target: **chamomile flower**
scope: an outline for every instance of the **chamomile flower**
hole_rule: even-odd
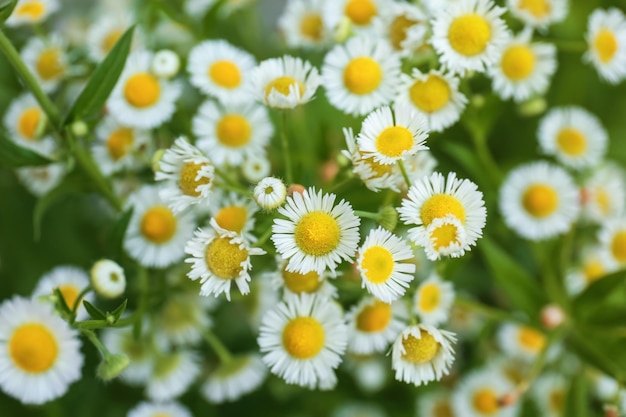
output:
[[[266,313],[263,319],[258,340],[264,363],[269,367],[272,373],[282,378],[289,384],[295,384],[312,389],[328,390],[333,388],[337,381],[334,371],[339,365],[347,343],[347,328],[343,321],[343,314],[340,308],[335,302],[309,294],[303,294],[285,301]]]
[[[275,209],[284,203],[287,193],[286,186],[280,179],[273,177],[264,177],[255,187],[253,193],[254,200],[255,200],[259,207],[265,210],[271,210]]]
[[[414,253],[409,245],[401,238],[382,228],[378,227],[370,232],[359,250],[359,255],[357,261],[357,267],[360,272],[363,287],[370,293],[383,302],[389,303],[401,297],[406,291],[414,277],[414,273],[416,269]]]
[[[169,120],[176,110],[175,103],[182,91],[181,85],[176,82],[160,79],[150,72],[153,54],[147,51],[137,51],[130,54],[127,60],[123,71],[107,102],[107,107],[111,115],[121,123],[127,126],[145,129],[154,128]]]
[[[598,233],[598,239],[604,251],[607,253],[608,257],[620,267],[626,266],[626,218],[622,216],[617,218],[606,221]]]
[[[42,404],[64,395],[70,384],[80,379],[83,356],[80,350],[81,343],[75,330],[71,329],[68,324],[54,313],[49,305],[19,297],[14,297],[0,304],[0,378],[0,390],[26,404]]]
[[[467,375],[462,379],[452,395],[452,402],[454,415],[460,417],[512,417],[516,416],[519,409],[519,403],[506,406],[501,406],[499,401],[502,396],[512,392],[516,387],[496,369],[485,369],[483,370],[475,371]]]
[[[286,204],[278,209],[279,213],[286,218],[276,218],[272,227],[272,239],[277,251],[283,258],[289,260],[286,269],[291,272],[298,272],[304,274],[314,270],[320,274],[326,269],[330,269],[332,273],[342,260],[351,261],[359,241],[359,230],[360,220],[355,214],[350,204],[343,199],[335,206],[336,194],[324,194],[312,187],[300,193],[295,193],[287,199]]]
[[[181,214],[176,215],[159,196],[159,188],[155,186],[143,186],[130,196],[127,205],[134,209],[126,231],[123,245],[128,254],[142,265],[150,267],[163,268],[183,259],[185,242],[190,238],[193,232],[194,225],[189,215]]]
[[[16,26],[24,24],[34,24],[41,23],[49,17],[49,15],[57,11],[59,7],[58,0],[18,0],[12,13],[8,18],[5,23],[8,26]]]
[[[124,270],[119,264],[114,261],[107,259],[103,259],[95,262],[90,271],[90,281],[96,293],[100,296],[107,298],[115,298],[123,294],[126,288],[126,280]]]
[[[9,138],[18,145],[48,156],[57,147],[51,136],[43,136],[42,132],[47,121],[47,117],[32,94],[25,93],[13,100],[6,111],[4,119],[4,124],[9,132]]]
[[[592,283],[616,269],[616,263],[609,254],[600,246],[593,245],[585,247],[580,251],[579,260],[566,274],[565,279],[565,285],[568,293],[574,295],[579,293]]]
[[[491,67],[489,73],[492,79],[492,90],[503,99],[511,98],[518,102],[525,100],[535,95],[541,95],[548,89],[551,78],[557,68],[556,53],[556,48],[553,44],[539,42],[531,43],[532,30],[525,30],[507,43],[503,48],[502,55],[495,65]]]
[[[108,328],[103,330],[101,336],[102,343],[106,346],[109,351],[116,354],[125,354],[129,359],[129,363],[119,376],[121,380],[130,385],[141,385],[146,383],[151,377],[154,365],[155,351],[154,340],[144,332],[139,338],[134,338],[132,327],[125,328]]]
[[[436,328],[429,325],[421,324],[407,327],[401,333],[394,342],[392,350],[392,368],[395,372],[395,379],[418,386],[433,381],[442,379],[443,375],[447,375],[454,360],[454,350],[452,346],[456,340],[454,333]]]
[[[350,310],[346,315],[346,321],[348,324],[348,351],[358,355],[367,355],[378,352],[384,352],[406,326],[407,312],[404,303],[399,300],[389,304],[372,297],[363,297],[361,301]]]
[[[137,165],[137,152],[145,148],[150,142],[150,136],[147,131],[122,125],[113,118],[108,115],[97,127],[95,133],[96,138],[91,147],[94,158],[102,170],[103,174],[108,175],[127,169],[131,168]]]
[[[163,416],[172,417],[193,417],[186,407],[176,402],[157,403],[141,402],[137,406],[130,410],[127,417],[165,417]]]
[[[497,332],[497,338],[499,345],[504,353],[508,356],[521,359],[530,362],[543,350],[546,345],[546,336],[541,332],[529,326],[513,323],[504,323]]]
[[[431,42],[436,52],[440,55],[439,59],[443,66],[454,73],[464,74],[468,71],[484,72],[496,63],[502,52],[502,48],[509,38],[508,28],[500,16],[507,10],[496,5],[490,0],[462,0],[440,11],[433,21],[433,34]]]
[[[397,52],[404,57],[410,56],[423,46],[428,29],[428,18],[421,8],[414,4],[406,3],[398,1],[389,1],[384,3],[384,7],[380,10],[380,15],[374,19],[374,33],[379,36],[387,40],[393,50]]]
[[[311,100],[320,83],[320,77],[317,69],[309,62],[293,56],[286,55],[279,58],[272,58],[263,61],[250,73],[252,89],[258,101],[270,107],[283,109],[294,108]]]
[[[446,322],[450,314],[450,310],[454,301],[455,293],[452,283],[444,281],[435,273],[432,273],[416,290],[413,301],[414,310],[418,315],[423,323],[434,325],[438,325]]]
[[[268,272],[264,274],[265,278],[270,279],[274,289],[280,291],[282,288],[282,295],[284,299],[291,297],[296,297],[302,294],[316,294],[321,297],[330,298],[336,298],[337,294],[337,290],[328,280],[330,274],[326,271],[321,274],[315,271],[311,271],[307,273],[291,272],[285,269],[287,262],[280,257],[277,257],[277,269],[273,272]]]
[[[404,159],[405,157],[427,149],[425,142],[428,135],[425,124],[425,119],[415,112],[408,104],[398,104],[392,108],[385,106],[375,110],[366,117],[362,124],[357,140],[359,151],[366,158],[373,158],[375,162],[382,164],[393,164]]]
[[[186,293],[171,295],[163,304],[159,311],[153,318],[153,325],[158,331],[155,337],[159,346],[176,346],[197,344],[202,338],[203,331],[212,325],[212,321],[208,315],[208,310],[213,307],[212,299],[201,297],[196,294]]]
[[[282,13],[278,20],[278,27],[286,42],[289,47],[296,48],[300,47],[307,48],[319,48],[329,44],[331,32],[323,17],[323,13],[324,0],[288,0]]]
[[[418,417],[454,417],[455,415],[452,406],[450,393],[443,391],[429,391],[419,396],[417,402]]]
[[[500,189],[499,204],[505,223],[519,235],[530,240],[543,240],[557,235],[566,232],[577,218],[580,210],[580,194],[572,178],[563,168],[542,161],[538,161],[518,167],[511,171],[505,179]]]
[[[155,358],[153,371],[146,385],[146,394],[149,399],[160,402],[174,399],[185,393],[200,373],[199,359],[198,355],[190,351],[180,350],[175,352],[159,355]]]
[[[382,105],[390,103],[397,94],[400,77],[400,58],[388,45],[367,37],[352,37],[344,45],[337,45],[326,54],[322,70],[322,76],[323,82],[329,102],[338,109],[355,116],[364,115]]]
[[[589,46],[588,50],[583,57],[586,61],[591,62],[598,72],[600,77],[612,84],[616,84],[626,77],[626,18],[621,10],[615,8],[611,8],[607,10],[596,9],[589,17],[585,38]]]
[[[66,77],[68,70],[68,58],[65,51],[66,47],[64,40],[57,34],[53,34],[45,40],[37,37],[32,37],[26,44],[21,52],[21,56],[26,66],[30,69],[44,92],[52,92],[56,90],[62,80]]]
[[[580,107],[571,106],[552,109],[540,122],[538,129],[538,138],[541,149],[545,154],[552,155],[562,164],[574,169],[581,169],[595,166],[603,159],[607,148],[608,136],[599,119],[591,113]]]
[[[428,130],[440,132],[457,122],[467,103],[467,99],[459,90],[459,79],[453,75],[439,70],[432,70],[428,73],[422,73],[414,67],[411,77],[403,73],[402,82],[395,103],[405,103],[409,105],[419,114],[424,116],[426,120],[426,126]]]
[[[559,417],[564,415],[569,386],[569,381],[562,375],[551,372],[540,376],[534,384],[531,393],[540,411],[542,416],[549,417]]]
[[[234,46],[223,40],[207,40],[194,47],[189,54],[187,70],[190,74],[190,82],[204,93],[215,97],[222,102],[230,101],[245,102],[250,100],[248,89],[251,77],[250,72],[256,65],[256,61],[252,55]]]
[[[336,1],[326,1],[325,3],[323,16],[329,27],[334,29],[341,24],[342,20],[346,20],[350,22],[351,29],[358,34],[366,34],[372,31],[374,26],[375,18],[379,16],[384,7],[387,3],[383,0],[340,0]]]
[[[170,79],[176,76],[180,68],[180,56],[175,52],[168,49],[160,49],[154,56],[151,65],[151,70],[158,78]]]
[[[265,251],[259,248],[249,247],[241,236],[234,232],[223,229],[217,224],[216,219],[211,219],[211,227],[196,230],[193,239],[189,240],[184,249],[187,254],[191,256],[184,261],[192,264],[188,277],[193,280],[200,279],[201,286],[200,295],[207,296],[212,294],[218,296],[223,293],[230,302],[230,286],[233,280],[241,293],[245,295],[249,293],[250,270],[252,266],[250,262],[250,256],[265,254]]]
[[[607,164],[594,170],[590,177],[585,182],[583,186],[583,196],[582,200],[583,208],[583,215],[592,221],[601,224],[608,219],[618,217],[624,213],[626,201],[626,185],[624,172],[617,164]]]
[[[89,277],[83,269],[73,266],[66,265],[56,267],[44,274],[39,281],[33,292],[33,298],[46,297],[51,297],[57,288],[59,290],[65,303],[71,311],[76,306],[76,320],[82,320],[88,317],[87,311],[82,303],[83,299],[93,303],[95,297],[93,293],[89,293],[79,298],[80,293],[90,285]]]
[[[207,204],[212,192],[215,168],[210,160],[197,148],[189,143],[184,137],[180,137],[175,142],[163,155],[159,163],[159,169],[154,176],[157,181],[164,181],[164,185],[159,192],[160,197],[167,203],[169,208],[175,213],[180,213],[192,204]]]
[[[271,172],[271,164],[268,158],[265,154],[260,155],[250,154],[244,160],[241,166],[241,171],[245,179],[251,183],[255,183],[268,176]]]
[[[108,54],[125,32],[132,24],[132,20],[131,15],[126,12],[124,13],[107,14],[99,18],[91,24],[86,34],[86,44],[89,55],[92,60],[96,62],[102,61]],[[133,36],[137,36],[136,32]]]
[[[32,167],[24,167],[16,169],[15,172],[19,180],[24,186],[29,191],[35,196],[40,197],[44,195],[57,186],[63,178],[66,172],[66,167],[65,163],[55,163],[47,165]]]
[[[425,248],[428,259],[437,260],[441,255],[456,257],[461,256],[474,245],[481,234],[486,221],[486,212],[482,195],[474,183],[466,179],[459,180],[454,172],[449,173],[446,180],[441,173],[435,172],[429,177],[425,177],[413,184],[409,189],[407,197],[402,201],[402,205],[398,210],[401,220],[408,225],[417,225],[408,230],[408,237],[415,243]]]
[[[222,193],[212,200],[209,206],[209,211],[218,226],[226,230],[240,235],[248,242],[252,242],[256,241],[256,237],[251,233],[254,227],[255,222],[254,215],[258,210],[256,205],[251,199],[242,197],[234,193]]]
[[[200,389],[201,393],[206,400],[211,403],[219,403],[235,401],[245,395],[257,389],[263,383],[269,371],[258,354],[249,354],[234,357],[231,361],[225,363],[221,363],[209,376]]]
[[[246,158],[255,155],[265,155],[265,149],[274,133],[274,129],[266,108],[252,101],[239,103],[226,102],[226,104],[219,105],[212,101],[206,101],[200,107],[192,122],[192,127],[194,134],[197,138],[197,147],[211,155],[211,160],[217,165],[223,165],[228,164],[234,166],[241,165]]]
[[[507,0],[507,6],[510,12],[518,19],[528,26],[544,29],[549,25],[563,21],[567,15],[568,11],[568,0]]]

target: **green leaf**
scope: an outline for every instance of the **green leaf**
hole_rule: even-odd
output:
[[[571,382],[569,391],[568,391],[565,405],[565,409],[562,415],[569,417],[587,417],[589,412],[587,378],[584,374],[580,373],[573,378]]]
[[[591,308],[594,308],[598,306],[613,293],[619,289],[624,289],[626,282],[626,270],[620,270],[598,279],[592,283],[574,299],[573,304],[574,312],[578,315],[582,315]]]
[[[100,63],[91,76],[83,90],[72,106],[65,118],[64,124],[68,124],[75,120],[83,118],[88,118],[100,112],[105,103],[116,84],[122,72],[131,47],[133,32],[135,27],[131,26],[117,42],[104,60]]]
[[[597,308],[590,310],[580,317],[579,321],[588,326],[599,326],[608,331],[612,331],[608,328],[615,327],[626,327],[626,306],[622,305],[599,305]]]
[[[12,141],[3,136],[0,136],[0,165],[10,168],[16,168],[30,166],[38,166],[47,165],[54,162],[38,153],[26,148],[21,147]]]
[[[8,0],[1,3],[0,4],[0,23],[2,23],[6,21],[12,13],[17,3],[17,0]]]
[[[105,320],[107,315],[98,308],[92,304],[85,300],[83,300],[83,304],[85,308],[89,314],[93,319],[100,320]]]
[[[111,258],[118,258],[121,251],[123,241],[126,231],[128,225],[132,216],[133,212],[133,207],[129,207],[128,209],[121,214],[117,220],[113,225],[108,235],[109,246],[113,251]]]
[[[114,322],[117,322],[125,310],[127,305],[128,299],[125,299],[116,309],[111,312],[111,314],[114,318]]]
[[[600,347],[597,341],[597,337],[592,337],[579,331],[574,331],[569,335],[568,340],[570,347],[584,360],[591,365],[602,371],[622,383],[626,382],[626,370],[616,361],[605,343]]]
[[[56,302],[57,308],[67,316],[71,315],[71,309],[67,304],[63,295],[58,287],[57,286],[54,290],[54,294],[56,298]]]
[[[465,146],[448,140],[445,145],[441,147],[442,151],[447,154],[466,171],[469,176],[482,188],[485,188],[491,181],[488,177],[488,175],[481,165],[475,153]]]

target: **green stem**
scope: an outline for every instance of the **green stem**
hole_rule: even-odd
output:
[[[138,278],[139,289],[140,295],[139,302],[135,317],[133,317],[133,334],[135,338],[139,338],[141,334],[142,329],[143,317],[148,306],[149,291],[148,284],[148,275],[147,271],[144,267],[140,266],[137,274]]]
[[[354,180],[354,176],[350,176],[342,180],[333,184],[329,184],[329,186],[325,191],[329,193],[334,192],[348,184]]]
[[[89,285],[81,291],[77,297],[72,308],[71,312],[70,323],[74,323],[76,318],[76,313],[83,299],[86,294],[93,290],[93,286]]]
[[[232,187],[240,187],[240,184],[236,181],[234,180],[220,168],[216,166],[214,166],[214,170],[217,175],[229,185]]]
[[[287,111],[283,110],[281,116],[282,120],[281,133],[281,141],[284,160],[285,166],[285,176],[287,184],[289,185],[293,184],[293,175],[291,159],[288,136],[287,135]]]
[[[486,134],[482,132],[476,131],[476,129],[470,129],[470,135],[479,160],[497,187],[502,181],[503,176],[488,147]]]
[[[586,51],[589,45],[583,40],[567,40],[553,39],[548,41],[556,46],[559,51],[563,52],[578,53],[582,53]]]
[[[102,357],[103,358],[110,356],[110,352],[108,350],[97,337],[95,333],[91,330],[81,329],[81,333],[87,337],[90,341],[98,350]]]
[[[269,226],[262,236],[257,240],[254,245],[256,247],[262,247],[272,234],[272,228],[270,224]]]
[[[407,188],[410,188],[411,186],[411,181],[406,169],[406,168],[402,159],[398,160],[398,165],[400,169],[403,176],[405,182],[407,186]]]
[[[381,213],[377,213],[362,211],[355,210],[354,213],[356,216],[366,218],[368,218],[379,221],[381,217]]]
[[[517,321],[510,314],[505,311],[492,307],[483,304],[479,302],[463,298],[457,295],[455,298],[455,304],[460,307],[465,309],[470,310],[494,320],[500,322],[504,322]]]
[[[250,191],[239,186],[234,186],[232,185],[219,182],[215,182],[214,185],[219,188],[237,193],[246,196],[250,197],[252,194]]]
[[[233,356],[232,355],[218,337],[209,329],[205,329],[203,336],[205,340],[211,347],[215,352],[219,358],[222,364],[226,364],[233,360]]]

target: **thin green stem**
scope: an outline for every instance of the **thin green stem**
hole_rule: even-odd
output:
[[[254,243],[255,248],[256,247],[262,247],[272,234],[272,228],[270,224],[269,226],[262,236]]]
[[[110,356],[110,352],[108,350],[97,337],[95,333],[91,330],[84,329],[80,329],[81,333],[87,337],[90,341],[98,350],[102,357],[103,358]]]
[[[234,185],[219,182],[215,182],[214,185],[219,188],[224,189],[222,190],[232,191],[239,194],[250,197],[252,194],[250,191],[239,186],[232,186]]]
[[[287,111],[283,109],[281,116],[282,121],[281,130],[281,142],[285,167],[285,176],[287,184],[289,185],[293,184],[293,175],[291,157],[288,138],[287,133]]]
[[[240,185],[237,181],[233,180],[230,176],[221,169],[216,166],[214,166],[215,173],[223,180],[229,185],[233,187],[240,187]]]
[[[455,299],[455,304],[460,307],[465,309],[470,310],[494,320],[500,322],[517,321],[510,314],[503,310],[488,306],[476,301],[472,300],[466,299],[457,295]]]
[[[335,183],[329,184],[329,186],[325,191],[329,193],[334,192],[340,189],[348,184],[354,180],[354,176],[350,176],[340,181]]]
[[[359,217],[368,218],[375,220],[380,220],[382,214],[378,213],[363,211],[356,210],[355,209],[354,214]]]
[[[411,186],[411,181],[406,169],[406,168],[402,159],[398,160],[398,165],[400,169],[403,176],[405,182],[407,186],[407,188],[410,188]]]
[[[205,329],[203,335],[205,340],[209,345],[215,352],[219,358],[222,364],[226,364],[232,361],[233,357],[229,350],[225,346],[217,336],[209,329]]]
[[[501,183],[503,176],[488,147],[486,134],[475,129],[470,129],[470,135],[479,160],[497,187]]]

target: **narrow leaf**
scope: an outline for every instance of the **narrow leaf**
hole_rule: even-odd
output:
[[[127,305],[127,299],[126,299],[110,314],[114,317],[115,321],[116,322],[117,322],[125,310]]]
[[[129,223],[133,213],[133,207],[130,207],[120,215],[117,221],[113,225],[108,235],[109,248],[113,248],[112,258],[117,258],[121,251],[122,246],[127,227]]]
[[[573,349],[580,357],[593,366],[622,383],[625,382],[626,373],[604,348],[599,348],[593,338],[578,332],[572,332],[568,338],[568,342]]]
[[[63,295],[58,287],[57,286],[54,290],[54,294],[56,298],[57,307],[63,312],[67,315],[71,315],[71,309],[67,304]]]
[[[574,311],[580,310],[584,311],[589,306],[597,306],[605,299],[621,287],[623,289],[626,284],[626,270],[620,270],[598,279],[591,284],[581,293],[574,299],[573,303]]]
[[[12,13],[17,3],[17,0],[9,0],[2,2],[0,5],[0,23],[2,23],[6,21]]]
[[[83,300],[83,304],[85,308],[89,314],[93,319],[100,320],[105,320],[107,315],[98,308],[92,304],[85,300]]]
[[[569,390],[567,394],[566,403],[564,404],[565,408],[563,415],[570,417],[587,417],[589,412],[587,378],[584,374],[578,374],[572,379]]]
[[[30,166],[36,166],[47,165],[54,162],[38,153],[26,148],[20,146],[5,137],[0,136],[0,165],[9,168],[16,168]]]

